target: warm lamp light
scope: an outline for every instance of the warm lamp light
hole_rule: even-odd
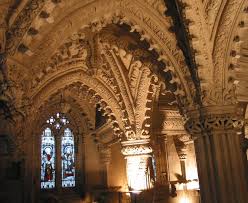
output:
[[[122,148],[122,153],[125,157],[126,161],[126,170],[128,182],[128,187],[130,191],[130,192],[134,193],[134,191],[136,191],[140,192],[144,190],[151,189],[153,186],[155,179],[154,171],[152,163],[152,151],[153,151],[149,143],[150,141],[149,139],[146,139],[142,140],[130,140],[122,142],[123,147]]]
[[[188,197],[184,195],[184,196],[181,197],[179,202],[182,203],[190,203],[190,202]]]
[[[148,162],[148,156],[138,155],[139,156],[134,156],[126,157],[127,161],[127,172],[128,184],[132,191],[130,192],[140,192],[143,190],[149,189],[153,187],[153,183],[150,180],[150,170],[149,170],[147,162]]]
[[[188,180],[193,180],[198,179],[198,177],[197,168],[192,166],[191,166],[187,168],[187,172],[186,175]]]

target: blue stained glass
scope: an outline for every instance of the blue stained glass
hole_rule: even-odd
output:
[[[53,136],[50,128],[46,128],[43,132],[41,139],[41,188],[44,189],[54,188],[55,186],[55,140],[54,136]]]
[[[62,136],[61,145],[62,164],[62,187],[74,187],[75,185],[75,163],[74,144],[74,137],[70,129],[68,128],[67,127],[64,131],[64,135]]]

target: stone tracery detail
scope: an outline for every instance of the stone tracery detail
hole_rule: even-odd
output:
[[[120,53],[123,51],[115,46],[99,43],[98,48],[105,46],[106,52],[98,53],[98,51],[92,51],[91,43],[91,42],[80,36],[85,36],[83,32],[79,32],[81,33],[74,35],[73,39],[66,42],[52,58],[52,62],[46,70],[46,74],[42,73],[41,77],[37,78],[33,84],[37,89],[37,82],[42,86],[42,80],[50,81],[48,72],[53,75],[58,75],[57,70],[64,74],[63,68],[67,72],[68,66],[78,68],[79,67],[83,73],[93,75],[105,84],[107,89],[113,92],[118,102],[123,113],[121,116],[123,119],[123,124],[125,133],[129,139],[136,139],[135,137],[149,138],[149,116],[150,108],[148,103],[152,103],[152,98],[155,91],[156,93],[156,88],[158,80],[156,77],[150,75],[151,68],[148,62],[142,65],[142,61],[132,61],[129,65],[132,72],[128,73],[125,67],[125,61],[123,57]],[[82,62],[76,58],[82,58],[78,54],[82,48],[83,50],[86,44],[86,52],[84,52],[99,54],[97,69],[92,72],[92,59],[97,56],[90,54],[91,55],[86,54]],[[128,83],[128,79],[123,79],[123,77],[128,75],[133,82],[135,77],[139,78],[134,86],[130,89],[126,84]],[[133,63],[135,64],[140,63],[142,66],[135,70],[139,72],[138,76],[133,75]],[[129,101],[129,107],[123,100]],[[132,112],[134,108],[136,113],[132,115],[130,112]],[[73,47],[77,47],[78,50],[72,51]],[[128,55],[133,58],[132,53],[127,53]],[[132,89],[136,92],[134,96]],[[95,97],[94,92],[91,98]],[[144,108],[148,110],[144,112]],[[93,91],[98,91],[98,88]],[[118,82],[123,81],[122,84]],[[145,84],[147,86],[141,86]],[[126,109],[128,113],[125,113]],[[142,121],[143,118],[146,119]]]
[[[114,21],[119,21],[119,23],[121,18],[123,18],[123,17],[119,18],[118,17],[114,19]],[[156,3],[156,4],[154,4],[156,8],[157,7],[156,5],[159,5],[158,7],[160,8],[162,8],[162,6],[161,7],[159,2],[158,4]],[[125,8],[126,4],[123,4],[121,6],[124,6]],[[161,36],[162,36],[162,33],[161,33]],[[178,57],[180,54],[179,55],[177,54]],[[102,25],[105,26],[105,25]],[[108,21],[108,19],[107,20]],[[164,9],[163,9],[164,10]],[[111,21],[111,20],[110,20]],[[124,21],[125,21],[125,20]],[[136,29],[136,28],[135,29]],[[144,36],[145,36],[145,35]],[[146,38],[146,37],[145,37]],[[155,47],[156,47],[156,46]],[[175,81],[176,81],[176,80]]]

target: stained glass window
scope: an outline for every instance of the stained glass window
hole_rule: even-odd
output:
[[[61,146],[62,164],[62,187],[74,187],[75,185],[75,164],[74,145],[74,137],[70,129],[68,128],[67,127],[64,131],[64,133],[61,140]]]
[[[54,188],[55,186],[55,140],[54,136],[53,136],[50,128],[46,128],[43,132],[43,133],[41,137],[41,188],[43,189],[50,188]]]
[[[66,126],[69,124],[69,120],[65,116],[64,114],[60,113],[56,113],[47,120],[46,121],[47,124],[54,127],[53,133],[50,128],[46,128],[43,132],[42,136],[41,149],[41,188],[44,189],[55,188],[55,170],[57,175],[59,174],[57,168],[56,170],[57,165],[55,165],[55,158],[61,166],[61,178],[62,182],[58,183],[61,186],[65,188],[68,187],[75,187],[75,167],[74,136],[71,130]],[[61,136],[61,152],[57,152],[57,157],[55,150],[56,146],[55,145],[55,140],[59,137],[57,136]],[[62,129],[66,128],[65,129],[61,135]]]

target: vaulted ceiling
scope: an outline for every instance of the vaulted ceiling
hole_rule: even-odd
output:
[[[248,102],[246,70],[247,66],[248,35],[247,28],[247,2],[235,0],[216,1],[206,0],[201,1],[193,0],[177,1],[147,0],[143,1],[117,0],[102,1],[98,0],[72,0],[68,1],[60,0],[31,0],[15,1],[5,0],[0,3],[2,27],[6,29],[6,35],[1,35],[4,47],[4,51],[7,55],[8,78],[11,82],[11,90],[7,93],[12,100],[15,107],[28,114],[34,111],[45,109],[57,103],[68,103],[86,116],[90,126],[94,125],[94,113],[93,109],[98,103],[111,123],[116,134],[121,135],[128,139],[146,138],[150,136],[151,118],[154,104],[158,102],[172,105],[176,101],[183,114],[195,108],[195,105],[214,105],[233,104],[239,101]],[[194,58],[195,67],[186,62],[189,56]],[[188,50],[183,46],[180,40],[187,40]],[[185,38],[178,34],[183,30]],[[52,102],[53,97],[58,99]]]

